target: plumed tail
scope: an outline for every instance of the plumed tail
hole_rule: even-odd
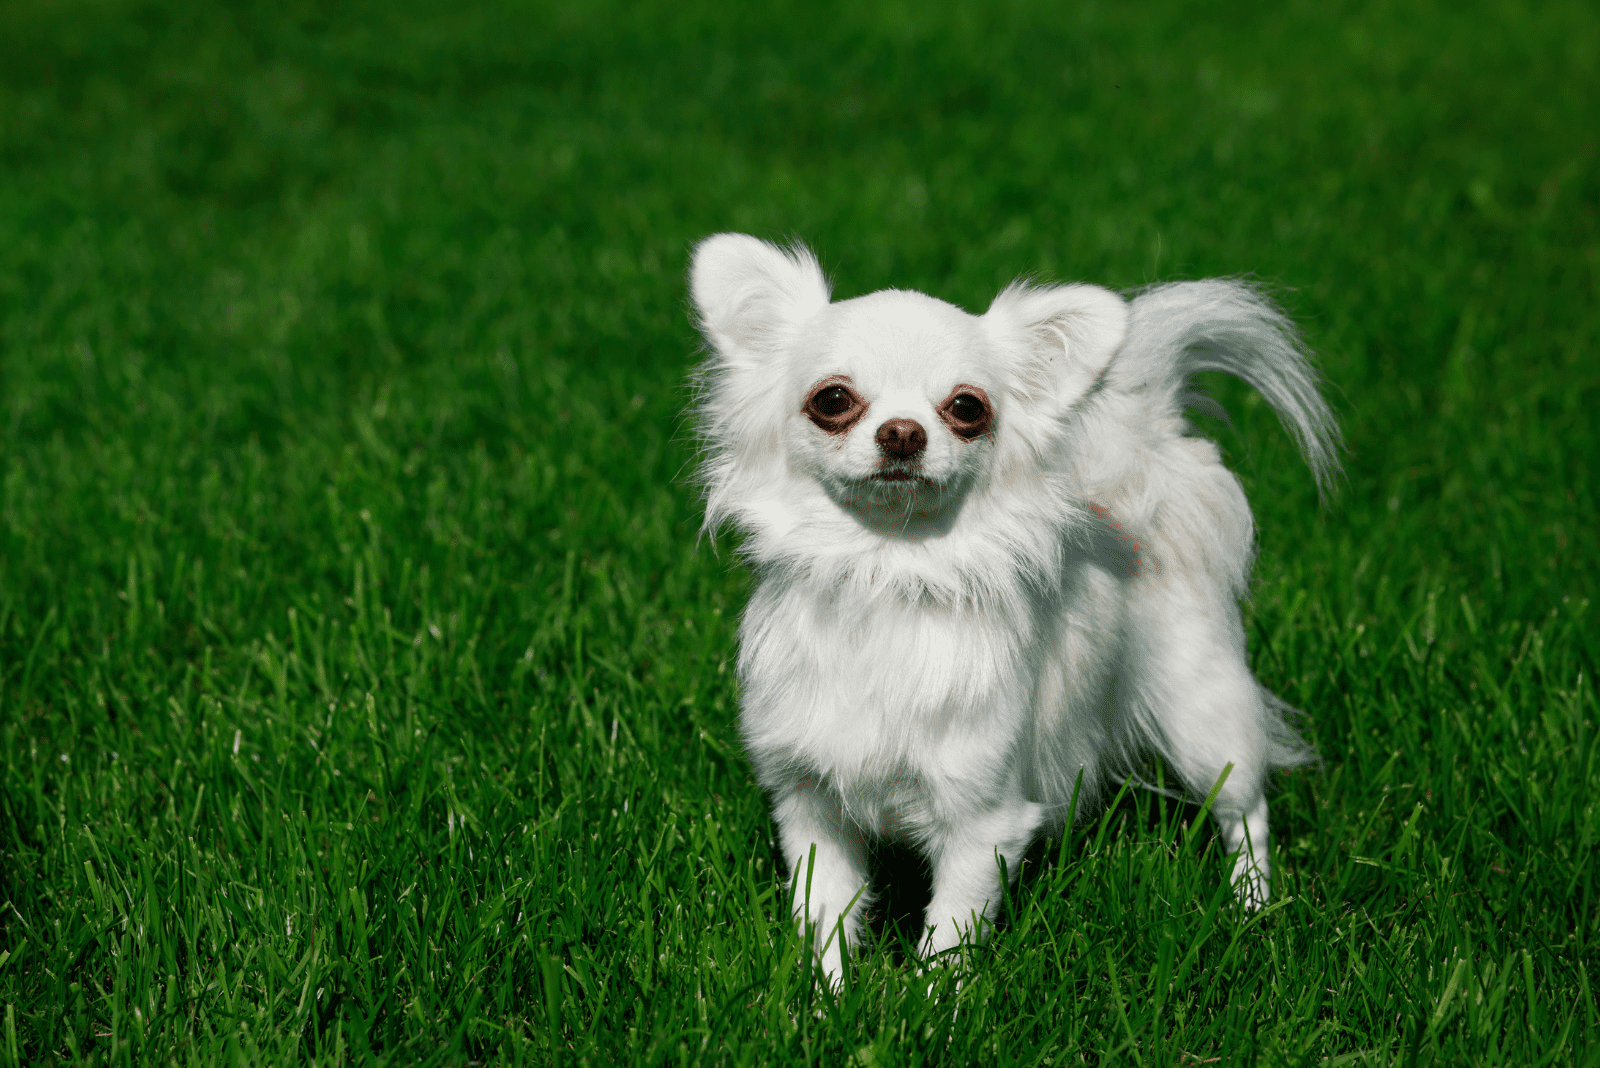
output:
[[[1279,308],[1255,287],[1237,280],[1211,279],[1155,285],[1141,292],[1132,303],[1128,337],[1108,371],[1108,385],[1139,392],[1157,392],[1174,408],[1205,405],[1204,396],[1189,392],[1192,376],[1203,371],[1222,371],[1239,378],[1257,390],[1274,409],[1313,472],[1320,493],[1325,496],[1342,468],[1337,455],[1343,440],[1332,412],[1319,391],[1320,378],[1295,326]]]

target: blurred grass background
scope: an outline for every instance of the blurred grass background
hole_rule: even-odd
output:
[[[12,0],[0,12],[0,1059],[7,1063],[1063,1063],[1600,1063],[1595,998],[1595,462],[1600,280],[1600,14],[1584,3],[830,5],[778,3],[738,12],[686,2],[292,4]],[[770,824],[738,747],[730,656],[747,577],[698,535],[684,379],[696,356],[683,282],[690,243],[726,228],[812,243],[843,297],[890,285],[921,288],[976,310],[1018,273],[1126,287],[1209,274],[1250,274],[1274,286],[1321,356],[1350,446],[1343,494],[1319,512],[1310,479],[1264,407],[1231,382],[1214,382],[1236,425],[1213,427],[1252,495],[1262,532],[1251,651],[1262,679],[1304,710],[1325,763],[1286,780],[1274,808],[1281,906],[1253,921],[1227,908],[1216,842],[1184,830],[1195,811],[1142,796],[1036,856],[1001,935],[975,958],[966,982],[916,979],[890,930],[839,998],[814,990],[776,902]]]

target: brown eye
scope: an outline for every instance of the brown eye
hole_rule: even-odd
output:
[[[848,380],[835,379],[818,384],[808,398],[803,409],[804,414],[818,427],[830,435],[845,434],[865,413],[867,405],[848,385]]]
[[[951,414],[958,422],[967,423],[976,423],[985,416],[985,407],[982,401],[970,394],[964,393],[955,397],[950,403],[949,410]]]
[[[984,436],[991,430],[994,417],[991,405],[985,392],[976,386],[958,385],[945,402],[939,406],[939,413],[948,428],[958,437],[970,440]]]
[[[826,417],[837,417],[850,409],[854,403],[850,392],[838,385],[818,392],[812,399],[812,407]]]

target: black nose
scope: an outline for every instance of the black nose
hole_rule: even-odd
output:
[[[886,421],[876,431],[875,440],[878,447],[888,457],[900,459],[910,459],[919,455],[927,445],[927,433],[915,420],[900,418]]]

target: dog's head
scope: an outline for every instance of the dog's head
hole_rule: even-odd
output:
[[[1076,405],[1090,392],[1126,333],[1127,305],[1109,290],[1087,285],[1010,286],[979,317],[919,292],[888,290],[834,304],[817,260],[804,247],[785,250],[745,235],[719,234],[698,244],[690,276],[693,298],[711,355],[701,373],[703,428],[708,437],[708,524],[732,517],[758,526],[765,502],[799,479],[821,488],[836,505],[869,522],[935,517],[959,510],[974,489],[1005,473],[1038,466]]]

